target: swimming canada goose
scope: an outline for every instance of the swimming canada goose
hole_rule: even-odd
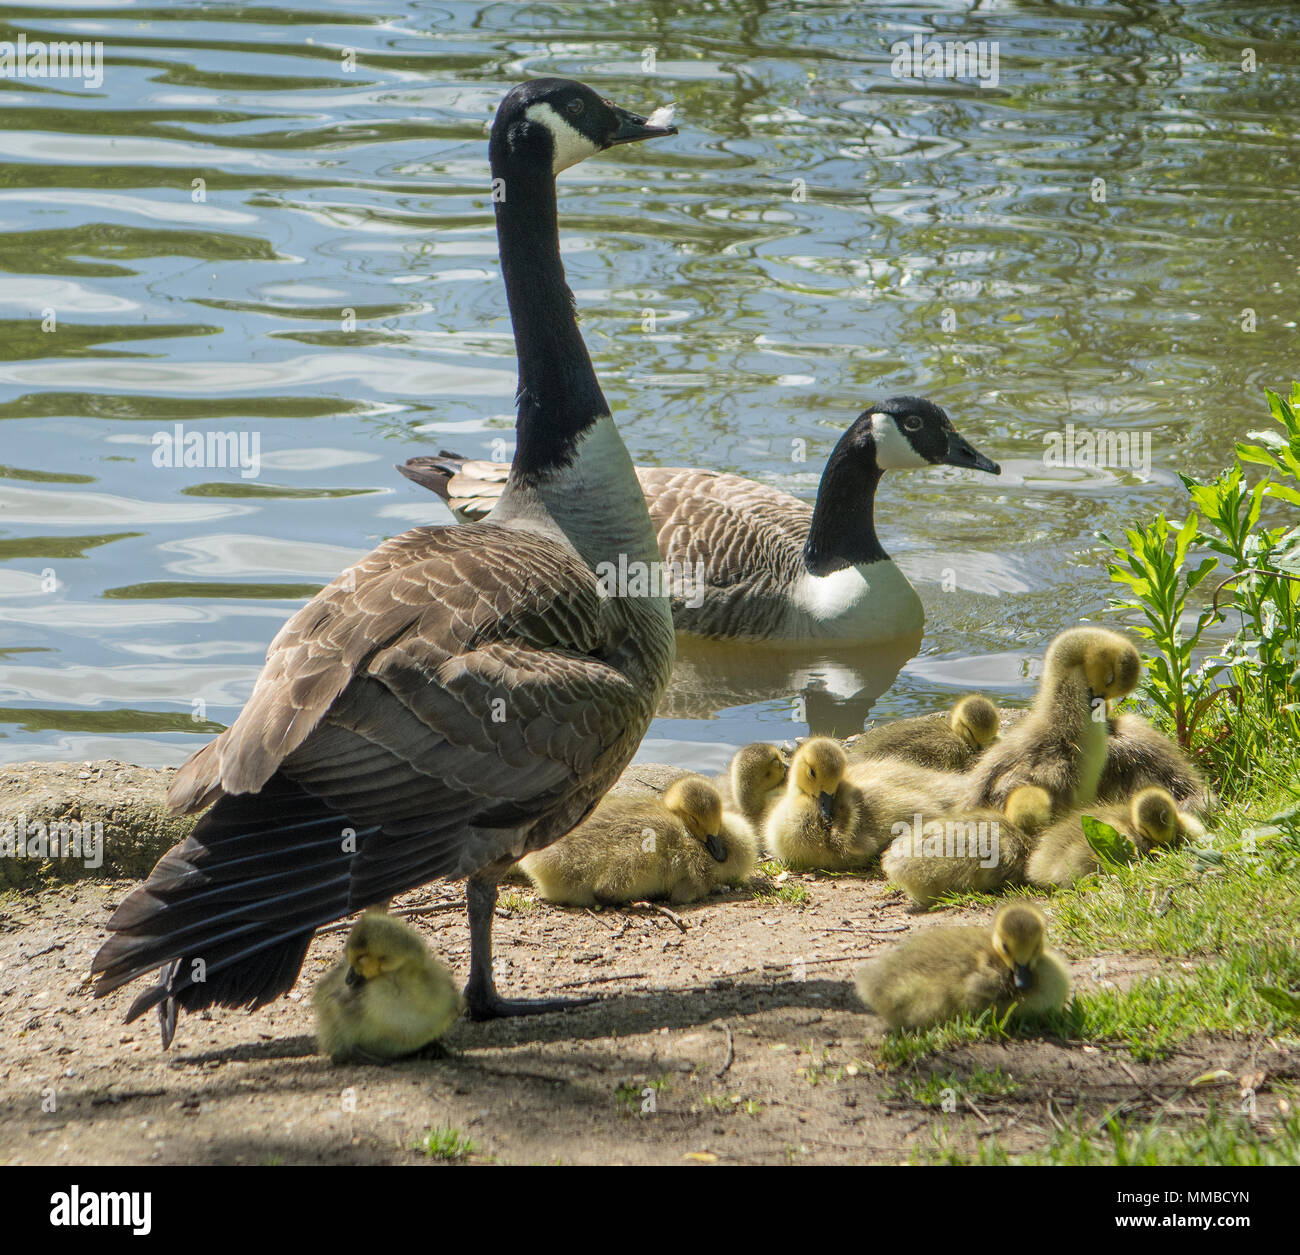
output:
[[[1181,806],[1205,821],[1218,802],[1203,775],[1174,741],[1159,732],[1140,716],[1132,713],[1123,713],[1111,718],[1107,743],[1107,758],[1097,792],[1098,801],[1119,803],[1147,786],[1165,788]]]
[[[108,921],[113,934],[93,959],[99,997],[161,965],[161,980],[135,998],[127,1020],[159,1005],[164,1045],[171,1041],[178,1009],[264,1005],[293,986],[316,927],[433,879],[466,877],[471,951],[466,1010],[474,1018],[556,1009],[557,1001],[510,1002],[497,995],[492,977],[491,930],[499,877],[522,855],[564,836],[589,813],[630,760],[648,726],[671,671],[675,641],[666,597],[604,597],[594,567],[612,561],[658,562],[657,544],[630,458],[616,430],[582,339],[559,256],[555,174],[606,147],[676,132],[614,106],[580,83],[551,78],[518,84],[501,101],[488,142],[499,246],[519,365],[517,446],[509,480],[490,519],[467,527],[421,527],[390,539],[337,578],[283,625],[239,719],[180,767],[167,798],[178,813],[208,809],[185,842],[173,848]]]
[[[765,813],[782,795],[788,769],[786,759],[778,747],[768,743],[754,742],[741,748],[733,757],[725,784],[719,786],[724,798],[730,797],[736,807],[756,831],[760,831]]]
[[[1031,783],[1045,789],[1051,795],[1054,816],[1094,801],[1107,754],[1106,701],[1131,693],[1140,679],[1141,663],[1137,649],[1121,634],[1093,627],[1076,627],[1059,634],[1047,649],[1037,695],[1029,714],[1011,727],[1003,737],[976,761],[970,773],[971,786],[964,804],[1003,809],[1011,790]]]
[[[462,1013],[463,1000],[448,969],[431,955],[417,932],[397,919],[375,911],[364,911],[348,938],[344,956],[313,989],[319,1048],[337,1064],[353,1059],[371,1062],[387,1061],[420,1051],[442,1036]]]
[[[765,850],[795,870],[848,870],[867,866],[879,852],[879,846],[861,843],[862,798],[858,789],[844,779],[846,760],[843,749],[833,739],[816,737],[801,743],[791,761],[784,793],[768,811],[763,830]]]
[[[558,842],[526,856],[520,864],[544,899],[572,906],[610,905],[662,897],[678,905],[703,898],[717,885],[742,881],[752,873],[757,857],[757,842],[747,822],[739,814],[725,812],[719,794],[710,783],[698,776],[687,776],[672,782],[662,796],[624,796],[605,799],[581,825]]]
[[[851,762],[872,758],[899,758],[938,770],[959,772],[967,770],[976,757],[998,737],[999,717],[997,707],[989,699],[980,695],[967,695],[958,700],[946,717],[931,715],[892,721],[876,726],[857,737],[848,752]]]
[[[1069,995],[1069,970],[1059,955],[1044,948],[1046,923],[1041,913],[1028,903],[1014,902],[999,908],[991,929],[973,926],[927,928],[856,970],[855,983],[861,1000],[893,1029],[923,1029],[966,1013],[976,1016],[992,1006],[999,1015],[1014,1007],[1017,1017],[1031,1018],[1063,1007]]]
[[[1028,861],[1027,876],[1032,884],[1043,887],[1071,885],[1083,877],[1103,870],[1103,865],[1087,838],[1081,821],[1089,815],[1113,827],[1121,836],[1134,855],[1145,856],[1155,849],[1170,845],[1189,835],[1199,838],[1205,831],[1194,815],[1180,812],[1173,796],[1161,787],[1142,789],[1123,806],[1087,806],[1046,829],[1041,835]]]
[[[918,595],[881,546],[875,531],[874,502],[877,484],[885,470],[948,465],[1000,474],[1000,468],[959,436],[943,409],[920,397],[895,397],[869,406],[841,436],[826,464],[814,506],[767,485],[732,474],[693,468],[636,468],[665,561],[680,576],[671,597],[675,630],[702,637],[786,642],[813,639],[854,643],[893,639],[920,630],[925,619]],[[504,465],[446,455],[412,458],[397,470],[440,495],[462,521],[480,517],[493,505],[504,478]]]
[[[917,816],[883,853],[880,864],[887,879],[907,894],[917,906],[928,908],[950,893],[988,893],[1005,886],[1024,883],[1027,862],[1034,845],[1033,835],[1050,817],[1050,796],[1035,786],[1022,786],[1011,793],[1005,814],[986,809]]]

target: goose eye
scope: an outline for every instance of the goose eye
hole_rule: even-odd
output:
[[[581,113],[584,107],[584,102],[579,98],[574,98],[569,101],[566,106],[568,113],[575,116]]]
[[[923,423],[919,416],[913,415],[908,415],[903,420],[903,425],[906,431],[918,431]]]

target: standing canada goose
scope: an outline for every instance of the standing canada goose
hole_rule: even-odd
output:
[[[337,1064],[354,1058],[370,1062],[387,1061],[420,1051],[442,1036],[461,1015],[465,1003],[446,967],[430,954],[418,932],[391,916],[366,910],[350,933],[343,958],[324,976],[313,991],[319,1048]]]
[[[777,746],[768,743],[754,742],[741,748],[734,756],[730,765],[724,798],[729,793],[736,807],[756,831],[760,830],[767,811],[781,797],[788,772],[786,759]]]
[[[1176,743],[1159,732],[1140,716],[1132,713],[1123,713],[1111,718],[1107,746],[1107,756],[1097,795],[1099,801],[1117,803],[1148,786],[1165,788],[1180,805],[1206,820],[1216,805],[1216,800],[1204,777]]]
[[[920,630],[924,621],[920,598],[877,540],[874,518],[875,490],[885,470],[947,465],[1001,474],[999,466],[975,450],[955,429],[943,409],[920,397],[895,397],[869,406],[842,435],[826,463],[815,506],[766,485],[732,474],[693,468],[636,468],[664,558],[679,576],[671,596],[675,630],[704,638],[789,642],[813,639],[857,643],[898,638]],[[480,517],[493,505],[505,476],[503,465],[446,455],[412,458],[397,470],[441,496],[462,521]]]
[[[969,810],[917,816],[883,853],[880,864],[887,879],[907,894],[917,906],[929,908],[948,894],[976,892],[987,893],[1006,886],[1024,883],[1027,862],[1034,847],[1033,834],[1050,818],[1050,796],[1037,786],[1022,786],[1010,794],[1005,815],[991,810]]]
[[[1047,650],[1036,700],[1030,712],[977,760],[971,771],[966,805],[1004,808],[1011,790],[1028,783],[1044,788],[1052,798],[1053,814],[1058,816],[1075,806],[1090,804],[1096,796],[1107,753],[1106,702],[1129,694],[1140,680],[1141,662],[1137,649],[1119,633],[1091,627],[1077,627],[1058,634]]]
[[[1046,829],[1041,835],[1028,861],[1027,876],[1030,883],[1043,887],[1071,885],[1083,877],[1103,870],[1103,865],[1087,838],[1083,826],[1083,817],[1089,815],[1113,827],[1136,855],[1145,856],[1155,849],[1170,845],[1187,836],[1202,836],[1204,830],[1194,815],[1180,812],[1173,796],[1165,789],[1154,787],[1141,790],[1122,806],[1085,807]]]
[[[849,870],[867,866],[877,854],[880,847],[861,843],[862,798],[860,792],[844,778],[846,757],[838,743],[828,738],[812,738],[799,745],[791,761],[784,794],[768,811],[763,830],[765,850],[795,870]]]
[[[522,859],[521,866],[544,899],[572,906],[610,905],[663,897],[677,904],[695,901],[707,895],[716,885],[744,880],[752,873],[757,857],[756,840],[747,822],[739,814],[724,812],[721,797],[710,783],[696,775],[676,779],[660,798],[652,796],[607,797],[581,825],[559,841]]]
[[[389,540],[332,582],[287,622],[274,639],[250,699],[234,724],[193,756],[175,776],[167,800],[180,813],[210,809],[111,918],[112,935],[93,960],[99,997],[161,965],[161,980],[135,998],[127,1020],[159,1005],[164,1046],[173,1036],[178,1008],[264,1005],[293,986],[316,927],[434,879],[466,877],[471,949],[466,1009],[475,1018],[555,1009],[561,1002],[510,1002],[497,995],[492,977],[491,928],[499,878],[518,858],[565,835],[589,813],[630,760],[652,717],[671,670],[675,641],[666,597],[604,597],[594,567],[623,558],[641,564],[659,561],[656,541],[630,459],[612,420],[581,337],[559,254],[555,174],[604,148],[675,132],[614,106],[580,83],[550,78],[520,84],[504,96],[488,144],[499,244],[519,366],[517,448],[508,483],[490,519],[472,526],[420,527]]]
[[[977,1016],[991,1006],[999,1016],[1012,1007],[1018,1017],[1032,1018],[1063,1007],[1069,995],[1069,972],[1061,956],[1044,948],[1046,923],[1040,911],[1027,903],[1013,902],[999,908],[991,929],[973,926],[927,928],[859,968],[854,979],[861,1000],[893,1029],[923,1029],[966,1013]]]
[[[947,717],[931,715],[892,721],[876,726],[857,737],[848,752],[852,762],[873,758],[899,758],[938,770],[958,772],[967,770],[978,755],[998,738],[999,714],[996,706],[986,697],[972,693],[957,700]]]

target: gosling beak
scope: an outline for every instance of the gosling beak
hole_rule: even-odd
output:
[[[677,127],[670,125],[662,125],[617,106],[613,106],[619,125],[607,142],[607,147],[665,136],[677,134]],[[656,109],[656,114],[662,112]]]
[[[356,969],[349,965],[345,978],[345,984],[350,987],[364,983],[365,979]]]
[[[1002,470],[999,465],[980,453],[956,431],[949,432],[947,452],[940,462],[956,467],[981,470],[999,476]]]
[[[727,859],[727,850],[719,834],[711,834],[706,839],[706,848],[715,861],[719,863],[725,863]]]
[[[1031,988],[1033,981],[1032,972],[1026,964],[1016,964],[1013,970],[1013,980],[1015,988],[1022,991]]]
[[[835,800],[834,794],[826,792],[821,792],[818,798],[818,807],[823,818],[828,824],[832,822],[834,814]]]

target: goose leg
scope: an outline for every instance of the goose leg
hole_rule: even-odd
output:
[[[468,1017],[474,1021],[511,1016],[549,1013],[589,1004],[597,1000],[593,997],[570,999],[505,999],[496,993],[492,971],[492,949],[491,932],[497,898],[498,886],[495,880],[472,878],[467,882],[467,900],[470,934],[470,976],[464,992]]]

